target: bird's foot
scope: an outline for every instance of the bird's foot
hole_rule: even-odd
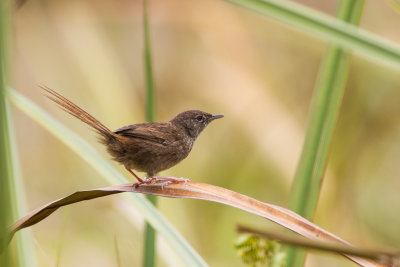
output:
[[[186,182],[190,182],[190,179],[173,177],[156,176],[152,178],[156,178],[158,180],[162,181],[161,186],[163,191],[164,187],[165,186],[176,183],[184,183],[185,186],[188,183]]]
[[[165,181],[169,183],[167,184],[180,183],[184,183],[185,185],[192,180],[181,177],[181,178],[174,177],[158,176],[154,176],[151,178],[156,178],[154,179]]]
[[[146,184],[150,184],[157,180],[157,178],[153,177],[149,177],[151,178],[145,178],[139,179],[141,180],[133,184],[133,185],[135,188],[139,186],[139,185]]]
[[[152,184],[155,182],[160,182],[162,189],[166,186],[171,184],[182,183],[186,184],[191,181],[190,179],[173,177],[159,176],[152,176],[154,177],[146,178],[142,178],[141,181],[134,183],[133,185],[135,188],[139,186],[139,185],[148,184]]]

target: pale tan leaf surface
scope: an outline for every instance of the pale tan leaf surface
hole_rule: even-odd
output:
[[[9,230],[9,240],[19,230],[37,223],[44,219],[55,211],[60,207],[82,201],[124,192],[132,192],[156,195],[165,197],[180,198],[189,198],[206,200],[226,204],[260,216],[279,224],[286,228],[312,240],[327,241],[333,241],[349,245],[349,243],[331,233],[326,231],[295,213],[291,211],[281,207],[261,202],[250,197],[216,186],[208,184],[193,182],[165,185],[164,181],[157,180],[152,184],[143,184],[135,187],[132,183],[76,192],[70,195],[47,204],[33,211],[13,224]],[[344,254],[349,259],[362,266],[385,266],[372,261]]]

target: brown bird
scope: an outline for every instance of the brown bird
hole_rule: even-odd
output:
[[[171,182],[187,182],[188,179],[169,177],[159,177],[153,176],[159,172],[165,170],[175,165],[187,157],[193,146],[196,139],[202,131],[211,121],[223,117],[223,115],[214,115],[198,110],[190,110],[182,112],[168,122],[162,123],[142,123],[130,125],[120,128],[115,131],[110,130],[92,116],[72,102],[48,87],[40,86],[46,92],[45,96],[58,104],[60,108],[94,128],[100,135],[100,141],[106,146],[107,150],[116,161],[120,163],[139,181],[137,184],[148,183],[158,178]],[[149,178],[142,179],[131,170],[146,172]]]

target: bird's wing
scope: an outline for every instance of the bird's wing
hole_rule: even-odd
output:
[[[145,140],[163,145],[167,145],[174,141],[170,138],[175,135],[167,134],[172,131],[170,123],[141,123],[139,124],[129,125],[116,130],[115,133],[122,136],[136,138],[140,139]]]

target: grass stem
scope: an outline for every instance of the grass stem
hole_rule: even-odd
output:
[[[150,34],[149,19],[148,10],[148,0],[143,0],[143,23],[144,45],[144,67],[145,71],[146,91],[146,117],[147,121],[152,122],[155,120],[155,107],[154,84],[152,65],[151,49]],[[145,231],[145,240],[144,245],[143,266],[146,267],[155,267],[155,262],[156,255],[155,253],[156,233],[152,226],[146,222]],[[155,206],[157,205],[157,196],[149,195],[145,197],[147,197],[151,203]]]
[[[333,133],[339,113],[349,67],[350,56],[349,52],[343,50],[335,45],[330,45],[325,55],[314,90],[304,144],[299,163],[297,168],[290,198],[289,208],[308,219],[312,219],[316,207],[325,169],[327,164],[328,152],[332,139]],[[363,6],[365,0],[341,0],[338,7],[337,16],[340,19],[353,24],[359,24]],[[305,253],[299,250],[289,249],[288,256],[288,266],[302,266],[304,263]]]

